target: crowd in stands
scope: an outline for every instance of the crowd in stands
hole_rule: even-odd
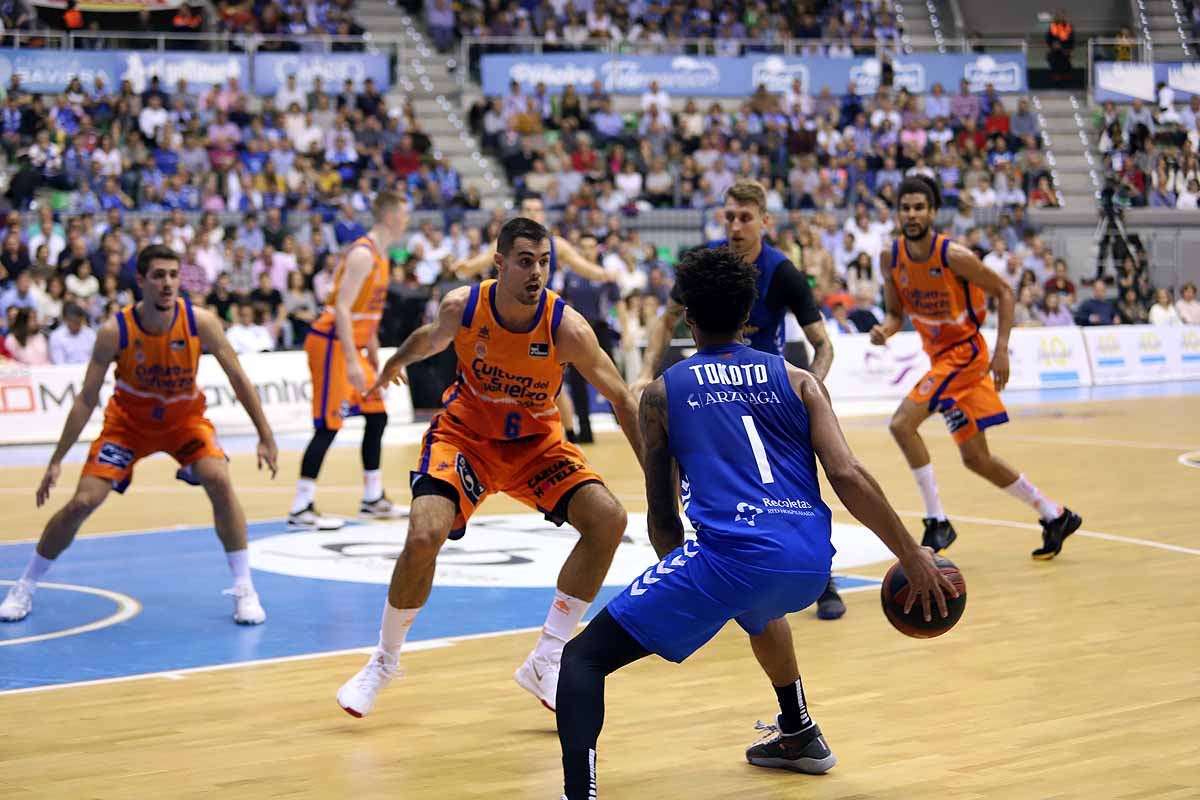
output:
[[[1196,209],[1200,202],[1200,96],[1194,95],[1185,103],[1176,103],[1174,91],[1168,85],[1159,84],[1156,103],[1148,104],[1137,98],[1128,106],[1119,107],[1110,100],[1096,111],[1095,122],[1099,149],[1105,161],[1105,169],[1117,187],[1117,200],[1122,206]]]
[[[28,34],[20,39],[20,47],[48,46],[52,40],[34,34],[53,31],[87,32],[93,35],[76,44],[81,49],[103,49],[119,47],[137,49],[158,47],[154,39],[123,37],[122,32],[182,34],[184,38],[166,39],[165,48],[175,50],[206,49],[199,42],[187,40],[186,35],[205,33],[241,35],[257,34],[266,38],[257,44],[257,49],[268,51],[300,51],[303,47],[294,37],[336,37],[329,49],[336,52],[362,50],[363,44],[351,41],[345,37],[361,37],[366,30],[355,21],[353,0],[218,0],[211,4],[202,2],[184,3],[168,9],[142,8],[135,13],[92,12],[80,8],[76,0],[67,0],[66,7],[56,16],[39,19],[28,0],[4,0],[0,5],[0,32],[22,32]]]
[[[499,159],[513,188],[541,192],[551,207],[598,207],[607,212],[663,207],[704,208],[719,203],[725,189],[740,177],[753,177],[768,185],[771,210],[851,208],[858,202],[895,203],[895,189],[905,175],[924,173],[942,183],[947,200],[970,214],[974,209],[1057,206],[1059,202],[1041,145],[1037,121],[1026,99],[1003,98],[991,88],[973,94],[965,80],[952,96],[939,83],[924,97],[885,88],[870,96],[860,96],[851,83],[840,96],[823,86],[813,98],[796,79],[785,94],[772,94],[760,86],[744,102],[702,102],[689,98],[679,105],[653,81],[635,113],[620,114],[598,80],[584,93],[569,85],[561,95],[551,95],[542,83],[528,94],[514,81],[505,96],[489,98],[473,107],[470,119],[485,148]]]
[[[546,50],[577,48],[588,42],[653,45],[655,52],[685,52],[685,40],[710,39],[717,55],[731,56],[775,48],[782,42],[798,39],[812,41],[801,49],[803,53],[839,57],[874,53],[880,48],[895,49],[900,43],[903,32],[893,12],[893,3],[876,0],[813,0],[798,3],[698,0],[688,3],[677,0],[636,0],[627,4],[610,0],[537,0],[518,4],[489,0],[431,0],[426,5],[426,21],[438,50],[448,50],[459,36],[538,37]]]

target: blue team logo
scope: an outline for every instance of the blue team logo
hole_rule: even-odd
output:
[[[701,408],[701,403],[697,399],[697,394],[692,392],[687,399],[687,404],[691,410],[696,410]]]
[[[98,464],[113,466],[119,469],[125,469],[133,462],[134,451],[111,442],[105,442],[97,455],[97,460]]]
[[[735,517],[735,521],[744,522],[751,527],[756,527],[756,518],[759,514],[763,513],[763,509],[757,507],[745,502],[739,502],[736,508],[737,512]]]

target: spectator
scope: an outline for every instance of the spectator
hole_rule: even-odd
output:
[[[882,322],[883,315],[882,311],[876,304],[875,295],[870,286],[863,284],[855,293],[855,305],[853,310],[847,316],[859,333],[869,333],[871,329]]]
[[[249,302],[242,302],[237,305],[236,322],[227,329],[226,334],[228,341],[236,353],[243,354],[271,351],[275,349],[275,336],[269,328],[263,324],[264,314]]]
[[[1042,325],[1050,327],[1075,325],[1075,320],[1066,306],[1061,295],[1057,293],[1048,293],[1043,300],[1044,310],[1038,315]]]
[[[1032,286],[1024,286],[1019,294],[1014,311],[1014,325],[1018,327],[1035,327],[1043,324],[1035,306],[1035,298]]]
[[[1082,302],[1076,311],[1075,318],[1077,324],[1081,326],[1089,326],[1119,324],[1120,320],[1113,305],[1107,298],[1108,287],[1103,279],[1096,279],[1092,285],[1093,291],[1092,297]]]
[[[454,43],[456,26],[454,11],[449,0],[435,0],[426,4],[427,22],[436,48],[439,52],[444,53],[450,50]]]
[[[1169,291],[1163,287],[1157,290],[1155,303],[1150,309],[1148,317],[1150,324],[1158,326],[1174,326],[1183,324],[1181,317],[1173,304]]]
[[[1117,310],[1123,324],[1147,324],[1149,320],[1149,315],[1146,308],[1141,301],[1135,288],[1129,288],[1123,292],[1117,306]]]
[[[85,260],[77,265],[77,272],[68,274],[65,279],[65,285],[68,292],[80,300],[86,302],[100,291],[99,280],[93,275],[90,261]]]
[[[1046,294],[1058,293],[1069,298],[1076,296],[1076,289],[1074,283],[1069,280],[1067,262],[1063,259],[1054,259],[1054,272],[1052,277],[1045,282],[1044,290]]]
[[[86,325],[87,317],[82,308],[74,303],[69,303],[64,306],[62,315],[63,323],[53,331],[49,339],[49,349],[50,359],[53,364],[84,364],[90,360],[96,337],[95,331]]]
[[[13,308],[36,310],[39,306],[41,293],[34,285],[33,281],[32,270],[25,270],[18,275],[10,287],[0,294],[0,319],[7,319],[8,309]]]
[[[9,332],[4,341],[5,348],[14,360],[28,366],[43,366],[51,364],[46,337],[39,330],[36,309],[22,308],[17,311]]]
[[[304,275],[296,270],[288,274],[287,291],[283,298],[283,306],[289,329],[289,346],[294,347],[301,346],[308,332],[311,322],[317,317],[318,309],[314,296],[305,286]]]
[[[1055,14],[1054,20],[1051,24],[1045,37],[1048,49],[1047,58],[1048,65],[1052,73],[1060,74],[1069,72],[1072,67],[1071,61],[1075,40],[1073,27],[1067,19],[1065,10],[1059,9]]]
[[[1183,324],[1192,325],[1200,325],[1200,301],[1197,301],[1197,286],[1189,281],[1182,286],[1180,299],[1176,301],[1176,309]]]

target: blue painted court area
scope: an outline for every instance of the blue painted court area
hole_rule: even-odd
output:
[[[255,569],[254,580],[269,617],[264,625],[244,628],[231,622],[232,600],[220,594],[231,582],[219,542],[211,528],[192,527],[149,533],[80,538],[45,577],[47,582],[101,590],[129,597],[142,607],[131,618],[101,628],[33,641],[18,641],[98,623],[120,611],[122,601],[66,588],[38,587],[33,612],[23,622],[0,624],[0,691],[367,647],[375,643],[386,587],[378,584],[298,577]],[[436,586],[429,602],[413,626],[410,642],[535,627],[543,622],[553,590],[542,587],[480,587]],[[10,581],[21,573],[34,546],[30,543],[0,544],[0,576]],[[285,533],[283,521],[251,523],[250,540]],[[605,586],[592,609],[597,611],[621,586]],[[845,589],[878,583],[849,577],[838,581]]]

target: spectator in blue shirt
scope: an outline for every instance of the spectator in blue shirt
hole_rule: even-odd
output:
[[[1119,324],[1119,318],[1115,306],[1107,298],[1108,287],[1103,279],[1097,279],[1093,284],[1093,296],[1080,304],[1076,311],[1075,319],[1079,326],[1089,326]]]
[[[365,235],[366,229],[357,221],[353,208],[349,202],[344,202],[334,226],[335,236],[340,247]]]

